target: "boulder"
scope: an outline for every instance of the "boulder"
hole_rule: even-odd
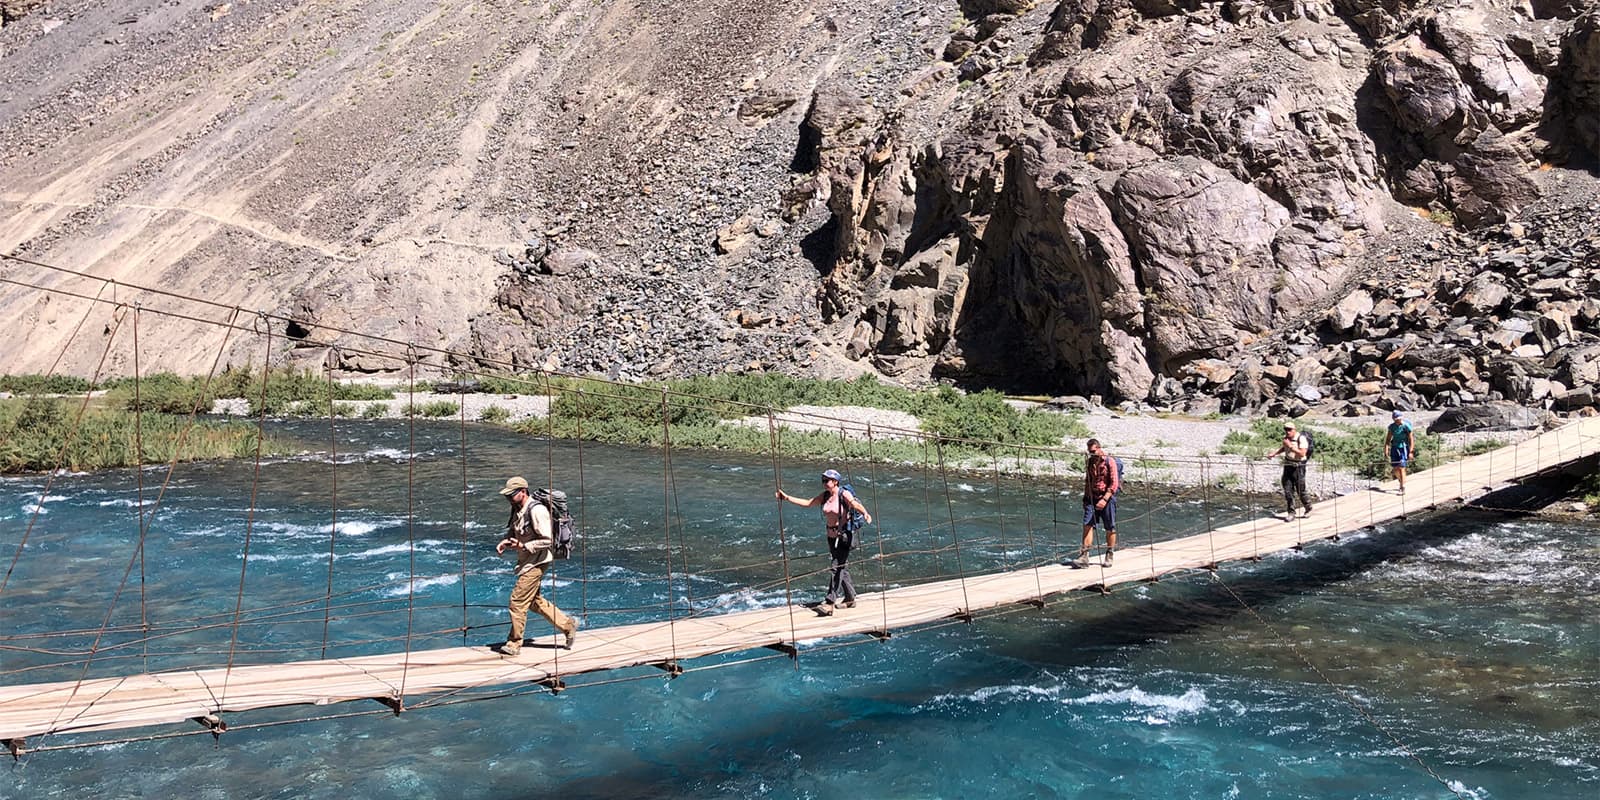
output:
[[[1540,415],[1531,409],[1510,402],[1494,402],[1449,409],[1426,428],[1429,433],[1485,431],[1525,430],[1538,428],[1541,423]]]
[[[1374,309],[1374,301],[1372,295],[1362,290],[1356,290],[1342,298],[1328,314],[1329,325],[1336,333],[1344,333],[1353,329],[1358,321]]]

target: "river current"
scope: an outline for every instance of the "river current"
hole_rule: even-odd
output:
[[[1592,798],[1600,793],[1600,522],[1546,520],[1461,508],[1246,563],[1117,589],[894,635],[804,642],[797,661],[767,650],[688,662],[679,678],[651,668],[578,677],[557,697],[530,687],[502,687],[394,716],[373,702],[239,713],[217,743],[196,726],[29,739],[30,748],[181,732],[200,734],[31,753],[0,777],[0,797],[398,798],[669,797],[726,798]],[[277,424],[308,452],[281,459],[179,465],[138,550],[140,496],[150,508],[166,468],[58,475],[0,479],[0,554],[8,566],[27,536],[0,605],[0,685],[229,663],[250,664],[500,641],[511,565],[492,551],[507,510],[496,490],[511,473],[568,490],[582,535],[582,557],[560,563],[547,595],[592,627],[820,600],[824,549],[816,512],[773,502],[775,474],[790,494],[814,493],[824,463],[697,451],[639,449],[546,441],[474,425],[339,421],[331,449],[326,421]],[[859,590],[1058,560],[1075,547],[1079,511],[1073,479],[1032,480],[999,473],[955,473],[852,464],[850,479],[876,516],[851,562]],[[1132,480],[1121,502],[1123,547],[1260,515],[1266,498],[1144,486]],[[531,614],[528,636],[549,638],[549,626]]]

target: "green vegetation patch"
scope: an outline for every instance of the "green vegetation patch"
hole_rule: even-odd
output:
[[[1013,455],[1019,446],[1058,447],[1065,436],[1087,437],[1088,431],[1077,418],[1045,411],[1020,412],[1004,402],[1003,396],[992,391],[964,394],[946,387],[930,391],[914,391],[884,384],[869,376],[850,381],[806,379],[777,374],[749,374],[689,378],[661,383],[614,385],[578,379],[551,380],[554,398],[550,419],[524,421],[517,428],[531,434],[657,447],[669,440],[676,446],[767,452],[774,445],[768,428],[723,425],[728,420],[755,417],[801,405],[825,406],[863,406],[912,414],[922,419],[922,431],[940,440],[946,460]],[[835,431],[781,432],[781,452],[793,455],[866,458],[922,462],[938,459],[939,452],[924,442],[874,437],[874,441],[842,437]]]
[[[185,417],[149,412],[138,414],[118,408],[93,407],[85,411],[81,423],[77,421],[79,404],[59,399],[31,398],[0,401],[0,474],[65,468],[74,471],[136,466],[142,463],[170,463],[176,453],[178,461],[254,457],[259,434],[256,425],[238,422],[195,421]],[[270,437],[261,442],[263,454],[280,455],[290,451],[288,444]]]
[[[182,377],[169,373],[157,373],[144,376],[136,382],[126,377],[108,384],[108,396],[113,404],[130,411],[154,411],[172,414],[188,414],[198,408],[200,413],[208,413],[216,398],[243,398],[249,401],[251,414],[283,415],[288,414],[327,415],[329,399],[359,401],[393,399],[394,393],[390,389],[364,384],[330,383],[324,375],[308,371],[278,370],[265,373],[245,367],[229,369],[214,378],[208,388],[204,376]]]
[[[58,375],[21,374],[0,376],[0,391],[18,395],[29,394],[62,394],[83,393],[90,389],[90,382],[84,378]]]

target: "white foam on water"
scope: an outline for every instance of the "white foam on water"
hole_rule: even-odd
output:
[[[1516,535],[1507,525],[1492,534],[1474,533],[1451,542],[1422,549],[1412,558],[1383,565],[1374,574],[1387,579],[1409,580],[1422,583],[1463,582],[1494,584],[1528,585],[1553,581],[1583,580],[1587,576],[1581,566],[1569,565],[1566,554],[1549,542]]]
[[[972,704],[1001,703],[1011,701],[1020,701],[1024,702],[1040,700],[1055,701],[1059,699],[1061,688],[1024,685],[1000,685],[979,688],[968,692],[939,694],[920,704],[917,710],[921,711],[944,706],[956,706]]]
[[[1172,716],[1187,716],[1196,714],[1209,708],[1210,704],[1204,691],[1196,687],[1190,688],[1179,696],[1148,693],[1137,687],[1127,689],[1095,693],[1079,698],[1068,698],[1063,702],[1074,705],[1127,705],[1158,710]],[[1164,719],[1154,724],[1167,724]]]
[[[1463,783],[1457,780],[1448,780],[1447,785],[1451,791],[1463,797],[1469,798],[1472,800],[1483,800],[1488,797],[1487,793],[1481,786],[1475,789],[1469,788]]]
[[[717,613],[728,613],[757,610],[781,606],[785,603],[784,594],[777,592],[762,592],[751,589],[742,589],[730,592],[726,592],[696,603],[696,611],[713,611]]]
[[[965,483],[957,483],[955,487],[957,489],[964,492],[976,492],[977,490],[973,485]]]
[[[454,585],[460,580],[459,574],[448,574],[431,577],[419,577],[407,582],[405,574],[392,573],[387,577],[391,580],[401,581],[402,585],[382,590],[381,595],[388,597],[404,597],[414,591],[420,592],[433,587]]]
[[[48,510],[41,505],[36,504],[32,502],[28,502],[19,507],[22,513],[26,515],[41,514],[39,515],[47,514]]]
[[[139,501],[134,499],[120,498],[100,501],[96,504],[101,507],[116,507],[131,508],[139,505]]]
[[[58,495],[49,495],[42,498],[42,502],[46,503],[59,502],[70,499],[66,496]]]
[[[354,553],[339,556],[340,559],[368,559],[391,555],[409,553],[411,549],[410,543],[402,542],[378,546]],[[431,551],[447,544],[441,540],[428,539],[416,541],[416,551],[423,552]]]

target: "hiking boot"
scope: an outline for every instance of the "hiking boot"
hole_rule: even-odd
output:
[[[572,628],[566,632],[565,639],[564,649],[571,650],[574,644],[576,635],[579,627],[581,627],[581,623],[577,618],[572,618]]]
[[[1306,507],[1302,513],[1300,518],[1305,518],[1309,517],[1311,513],[1311,507]]]
[[[520,654],[521,646],[521,642],[513,642],[507,641],[500,646],[499,651],[502,656],[515,657]]]
[[[835,612],[835,606],[831,603],[825,602],[814,607],[816,612],[819,616],[833,616]]]
[[[1103,566],[1110,567],[1113,565],[1113,551],[1107,550],[1104,557]]]
[[[1402,486],[1403,487],[1399,487],[1398,492],[1399,495],[1404,495],[1405,493],[1405,488]]]
[[[855,600],[848,600],[842,603],[843,608],[851,609],[855,608],[857,604]]]
[[[1088,551],[1081,551],[1073,558],[1069,559],[1066,563],[1067,566],[1080,569],[1088,566]]]

